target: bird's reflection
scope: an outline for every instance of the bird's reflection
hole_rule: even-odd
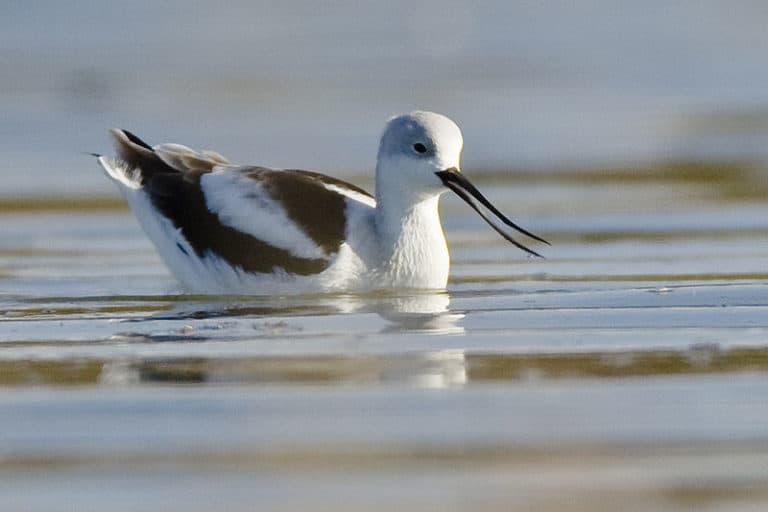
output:
[[[226,384],[251,385],[278,384],[302,385],[357,384],[363,385],[382,384],[406,385],[428,388],[444,388],[461,387],[468,382],[467,362],[464,351],[459,348],[403,354],[337,354],[321,356],[276,355],[250,356],[239,358],[210,356],[206,357],[188,357],[121,359],[104,361],[97,381],[104,385],[119,386],[134,385],[144,383],[215,385]]]
[[[411,354],[395,359],[390,359],[388,367],[378,375],[381,382],[406,383],[420,387],[440,389],[441,388],[460,387],[466,384],[468,379],[468,374],[465,353],[463,349],[447,349]]]
[[[376,304],[375,312],[390,323],[381,332],[392,333],[400,331],[416,331],[431,334],[464,334],[464,329],[458,322],[465,316],[460,313],[453,312],[449,309],[450,297],[448,292],[416,292],[382,297]]]
[[[390,292],[386,291],[355,294],[331,294],[259,297],[211,296],[167,296],[168,304],[167,309],[144,316],[131,318],[126,322],[197,320],[218,319],[223,321],[227,318],[238,320],[248,317],[254,317],[331,316],[340,314],[375,313],[387,321],[381,330],[382,333],[395,333],[399,331],[409,331],[430,334],[463,334],[464,328],[458,323],[465,315],[450,310],[450,294],[445,291],[412,291]],[[174,341],[166,336],[156,341]]]
[[[433,335],[461,335],[465,329],[459,324],[464,315],[450,310],[450,295],[445,291],[331,295],[272,298],[225,298],[185,297],[173,301],[167,310],[144,317],[146,325],[118,334],[112,342],[134,345],[137,357],[127,361],[107,361],[102,372],[102,382],[116,384],[136,382],[189,383],[287,383],[294,384],[363,383],[396,383],[435,388],[463,386],[467,381],[467,368],[464,350]],[[317,327],[316,319],[328,318],[328,330],[322,327],[306,331],[304,318]],[[345,325],[363,325],[358,333],[343,333]],[[365,323],[374,313],[386,321]],[[353,334],[354,344],[347,343],[348,334]],[[374,343],[376,348],[368,350],[366,343]],[[344,322],[346,314],[350,315],[350,324]],[[302,343],[284,344],[292,340]]]

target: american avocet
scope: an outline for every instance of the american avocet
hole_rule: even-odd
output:
[[[518,226],[496,209],[459,171],[463,140],[459,127],[445,116],[420,110],[390,119],[382,136],[377,157],[375,197],[349,183],[314,172],[234,165],[215,151],[196,151],[176,143],[150,146],[126,130],[112,129],[118,158],[97,157],[100,164],[120,190],[169,269],[187,290],[197,293],[259,294],[280,291],[319,291],[400,288],[440,289],[446,287],[449,271],[449,255],[438,211],[439,196],[450,188],[480,214],[501,236],[528,253],[539,254],[514,240],[501,225],[505,225],[541,242],[547,242]]]

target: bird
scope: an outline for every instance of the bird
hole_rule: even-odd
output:
[[[181,144],[167,143],[151,146],[126,129],[110,129],[117,156],[95,155],[104,172],[117,186],[170,272],[188,293],[254,295],[280,293],[344,292],[405,289],[444,290],[448,284],[450,257],[437,205],[442,194],[450,189],[466,202],[503,238],[532,256],[542,256],[511,237],[508,227],[549,246],[549,242],[519,226],[501,213],[459,170],[464,137],[456,123],[444,115],[425,111],[415,111],[389,118],[380,140],[375,171],[375,196],[348,182],[317,172],[234,164],[214,150],[197,151]]]

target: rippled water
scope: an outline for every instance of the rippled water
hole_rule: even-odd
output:
[[[0,249],[0,407],[4,419],[0,434],[0,488],[8,507],[58,509],[94,506],[128,510],[143,505],[192,509],[310,508],[320,510],[388,510],[399,505],[426,510],[463,509],[681,510],[691,507],[757,511],[768,503],[768,462],[765,395],[768,390],[768,208],[747,199],[758,184],[721,183],[712,198],[709,180],[687,182],[676,173],[645,169],[645,178],[603,175],[599,182],[562,173],[480,178],[480,185],[504,209],[553,242],[545,260],[529,259],[496,237],[462,202],[446,197],[442,204],[454,263],[448,292],[266,297],[206,297],[181,294],[129,213],[109,198],[92,198],[71,208],[58,203],[5,201]],[[689,195],[665,205],[665,197],[677,196],[682,181]],[[723,197],[723,190],[742,190],[740,201]],[[600,210],[613,201],[622,203],[613,214]]]
[[[768,103],[766,55],[768,12],[762,2],[496,2],[274,3],[192,1],[93,3],[46,1],[7,3],[0,7],[0,505],[3,510],[493,510],[762,511],[768,507]],[[505,213],[552,242],[544,260],[530,259],[498,238],[463,202],[446,196],[441,205],[454,264],[447,292],[267,297],[208,297],[183,295],[88,153],[108,150],[107,127],[126,126],[153,143],[172,141],[216,149],[237,162],[325,170],[369,189],[377,139],[386,117],[414,108],[441,111],[456,119],[466,135],[463,169]]]

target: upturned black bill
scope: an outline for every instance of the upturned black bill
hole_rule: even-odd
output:
[[[504,238],[511,243],[522,250],[532,255],[543,258],[541,254],[523,245],[514,239],[499,226],[488,216],[481,210],[480,205],[484,206],[504,224],[533,239],[548,245],[551,245],[545,240],[517,225],[500,212],[493,204],[488,201],[472,183],[461,173],[455,167],[434,173],[440,178],[444,185],[450,189],[466,202],[498,233]]]

